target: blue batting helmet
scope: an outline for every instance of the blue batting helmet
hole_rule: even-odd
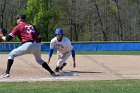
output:
[[[63,30],[61,28],[57,28],[55,31],[56,36],[58,34],[63,34]]]

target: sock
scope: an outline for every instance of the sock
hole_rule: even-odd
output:
[[[13,65],[13,61],[15,60],[9,59],[8,59],[6,72],[5,73],[9,74],[10,72],[11,66]]]
[[[55,71],[58,72],[59,72],[60,68],[58,67],[56,67]]]
[[[42,67],[49,71],[50,74],[53,74],[54,73],[48,65],[48,64],[44,62],[42,65]]]

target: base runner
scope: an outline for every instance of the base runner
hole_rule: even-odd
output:
[[[73,67],[75,68],[76,67],[75,58],[75,51],[72,45],[71,44],[70,40],[66,37],[63,35],[63,31],[62,28],[58,28],[55,30],[55,35],[57,36],[53,38],[50,43],[50,48],[48,62],[46,63],[50,63],[51,58],[55,47],[57,48],[57,53],[58,59],[57,64],[55,70],[57,72],[59,72],[59,70],[62,70],[65,65],[66,67],[67,62],[66,64],[66,60],[70,57],[68,56],[72,55],[73,61]]]

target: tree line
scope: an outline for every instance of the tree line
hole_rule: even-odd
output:
[[[62,27],[64,31],[64,34],[69,37],[72,41],[139,41],[140,39],[140,14],[139,16],[140,10],[140,0],[0,0],[0,18],[1,18],[0,22],[1,28],[4,28],[9,32],[15,24],[15,16],[19,13],[23,13],[27,14],[27,21],[28,21],[36,26],[39,30],[43,38],[43,41],[50,41],[51,38],[55,36],[54,34],[54,30],[58,27]]]

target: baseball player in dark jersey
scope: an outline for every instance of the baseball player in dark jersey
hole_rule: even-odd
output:
[[[7,68],[5,72],[1,75],[2,78],[9,77],[10,77],[10,70],[12,65],[14,61],[14,58],[18,56],[20,56],[26,54],[30,52],[33,53],[34,56],[37,62],[41,65],[42,65],[42,67],[49,71],[49,72],[52,76],[56,76],[56,74],[55,74],[44,60],[42,60],[41,55],[41,38],[39,33],[33,25],[32,27],[32,25],[25,22],[26,16],[25,14],[18,14],[16,18],[17,24],[18,24],[7,36],[3,36],[3,34],[0,34],[0,37],[5,41],[9,41],[13,39],[13,37],[17,36],[22,43],[22,45],[15,49],[10,52],[8,58],[7,64]]]

